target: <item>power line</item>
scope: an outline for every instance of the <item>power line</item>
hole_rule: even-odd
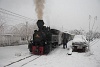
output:
[[[18,14],[4,9],[2,8],[0,8],[1,11],[0,12],[6,14],[16,17],[22,18],[26,20],[26,19],[29,20],[35,20],[30,18],[29,18]]]

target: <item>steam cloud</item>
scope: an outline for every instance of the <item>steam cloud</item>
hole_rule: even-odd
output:
[[[42,20],[43,18],[43,12],[45,0],[34,0],[35,6],[36,6],[35,10],[37,14],[38,20]]]

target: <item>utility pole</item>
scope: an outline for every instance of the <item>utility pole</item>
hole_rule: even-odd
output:
[[[26,39],[28,42],[28,22],[26,22]]]
[[[91,37],[92,35],[92,40],[94,38],[93,33],[94,35],[93,28],[94,30],[95,21],[97,20],[97,16],[94,17],[94,22],[92,28],[91,32],[92,31]]]
[[[89,15],[89,44],[90,42],[90,34],[91,36],[90,31],[90,25],[91,19],[91,15]]]
[[[94,17],[94,22],[92,27],[92,31],[94,26],[96,19],[97,21],[97,16]]]
[[[90,28],[91,16],[90,14],[89,16],[89,41],[88,50],[89,54],[91,54],[91,50],[90,43],[90,36],[91,38]]]

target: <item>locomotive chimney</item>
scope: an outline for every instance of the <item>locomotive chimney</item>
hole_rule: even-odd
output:
[[[44,21],[43,20],[39,20],[37,21],[37,25],[40,31],[41,30],[42,30],[44,23]]]

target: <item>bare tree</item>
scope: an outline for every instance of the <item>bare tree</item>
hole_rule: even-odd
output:
[[[4,18],[0,15],[0,31],[2,32],[4,28],[6,22]]]
[[[5,18],[3,18],[0,14],[0,44],[4,45],[1,43],[3,43],[2,36],[2,34],[4,34],[5,25],[6,23]]]
[[[88,51],[87,55],[92,55],[94,53],[92,53],[90,41],[94,39],[94,33],[96,32],[93,32],[94,25],[96,20],[97,20],[97,16],[94,17],[94,21],[91,31],[90,28],[91,16],[90,14],[89,16],[89,31],[88,36],[89,42]]]
[[[25,25],[25,23],[18,24],[17,26],[19,29],[19,34],[23,40],[25,40],[29,41],[30,39],[30,37],[31,39],[35,28],[35,25],[33,24],[29,24],[27,21]]]

